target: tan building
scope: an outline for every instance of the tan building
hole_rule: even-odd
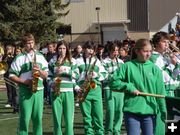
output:
[[[130,22],[127,17],[127,0],[71,0],[71,3],[69,7],[68,7],[70,11],[68,15],[65,17],[60,19],[60,21],[66,24],[71,24],[71,34],[67,35],[65,35],[65,39],[75,44],[82,43],[88,40],[92,40],[101,43],[106,43],[106,41],[111,40],[123,40],[126,36],[125,32],[127,28],[126,24]]]
[[[60,21],[66,24],[71,24],[71,34],[64,34],[65,39],[74,44],[83,43],[88,40],[92,40],[101,43],[105,44],[109,40],[122,40],[126,38],[126,30],[132,39],[145,38],[151,38],[154,33],[158,31],[170,22],[170,20],[174,17],[176,13],[180,11],[179,4],[180,6],[180,0],[170,0],[172,1],[166,0],[71,0],[71,5],[67,8],[70,10],[69,14],[65,17],[60,19]],[[64,0],[65,3],[69,0]]]

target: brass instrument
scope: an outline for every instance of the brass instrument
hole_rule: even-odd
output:
[[[10,54],[6,54],[8,55],[1,61],[0,62],[0,75],[1,75],[5,74],[8,70],[9,67],[7,62],[8,58],[11,58],[9,57],[13,58],[14,57]]]
[[[180,54],[180,52],[179,48],[173,45],[170,45],[169,48],[167,48],[165,53],[164,54],[165,57],[169,59],[173,57],[175,54],[173,53],[178,52],[176,53]]]
[[[171,52],[175,52],[173,51],[180,53],[180,49],[174,45],[172,44],[170,44],[169,47],[171,48]]]
[[[37,64],[36,57],[36,51],[33,49],[32,49],[34,53],[34,56],[32,60],[32,78],[33,76],[32,83],[32,90],[31,88],[32,92],[32,93],[36,93],[37,91],[38,86],[38,82],[40,75],[39,71],[33,69],[33,67]]]
[[[95,65],[97,61],[97,57],[94,62],[89,69],[89,72],[82,85],[81,86],[80,91],[78,95],[78,98],[80,102],[83,102],[86,98],[88,94],[91,89],[95,89],[96,87],[96,82],[92,80],[92,76],[91,75],[94,69]]]
[[[54,80],[55,84],[54,93],[57,97],[60,93],[60,87],[61,81],[62,81],[60,77],[56,77]]]
[[[171,58],[169,57],[173,56],[173,51],[169,48],[167,48],[163,55],[167,58]]]
[[[5,74],[6,73],[8,69],[8,65],[5,61],[1,61],[0,64],[0,75]]]
[[[4,75],[8,70],[8,66],[7,62],[3,61],[1,61],[0,64],[0,77],[3,78],[4,78],[4,80],[0,80],[0,83],[6,83],[14,87],[15,88],[17,88],[18,87],[16,83],[8,78],[7,77],[3,77],[3,73]]]
[[[54,89],[54,93],[57,97],[60,93],[60,86],[62,79],[58,76],[57,75],[54,79],[54,84],[55,84]],[[58,58],[55,65],[57,65],[57,67],[60,67],[62,63],[60,62],[59,62]]]

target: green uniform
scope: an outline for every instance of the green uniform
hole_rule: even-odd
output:
[[[155,51],[154,51],[151,56],[150,60],[157,65],[162,72],[163,76],[164,83],[166,91],[166,96],[174,97],[175,95],[175,91],[179,86],[180,81],[178,79],[178,73],[179,75],[178,66],[179,68],[178,63],[175,67],[171,62],[170,64],[170,60],[165,57],[161,54]],[[171,105],[167,105],[168,117],[166,118],[171,120],[174,119],[173,113],[173,109]]]
[[[175,67],[172,74],[173,74],[174,79],[178,81],[180,81],[180,63],[178,62]],[[180,85],[177,89],[176,87],[175,95],[176,97],[180,97]]]
[[[110,85],[111,89],[116,90],[121,90],[125,92],[126,92],[124,99],[124,106],[123,111],[128,113],[132,113],[140,115],[157,115],[160,111],[161,113],[161,121],[165,121],[166,112],[166,108],[165,101],[164,99],[147,96],[135,96],[128,93],[137,90],[138,90],[142,92],[149,93],[165,95],[165,90],[163,82],[162,74],[158,67],[153,64],[152,62],[148,61],[144,63],[140,63],[136,60],[133,60],[122,65],[120,69],[120,71],[115,72],[113,77],[111,78]],[[163,133],[164,132],[166,131],[162,129],[164,128],[165,130],[165,125],[163,124],[161,128]],[[158,121],[155,122],[158,123]]]
[[[78,69],[76,63],[76,62],[73,58],[71,64],[70,62],[66,60],[63,64],[59,65],[56,63],[57,59],[57,56],[56,56],[50,61],[49,66],[49,75],[50,85],[54,82],[54,78],[59,77],[61,78],[61,81],[59,86],[58,87],[60,94],[58,95],[57,96],[52,88],[51,90],[53,91],[51,92],[52,98],[52,106],[54,125],[54,134],[57,135],[62,135],[62,122],[61,124],[62,119],[62,115],[64,115],[65,127],[65,135],[74,135],[73,125],[74,119],[74,97],[73,88],[75,84],[75,81],[78,77]],[[57,68],[60,68],[60,72],[58,73],[55,72]]]
[[[175,76],[177,76],[177,72],[174,71],[177,69],[177,66],[175,66],[169,62],[171,61],[169,60],[163,56],[163,55],[159,53],[154,51],[152,54],[151,58],[150,59],[154,64],[155,62],[155,66],[156,64],[162,72],[163,76],[164,83],[166,91],[166,95],[169,96],[174,97],[174,90],[178,88],[179,86],[180,81],[177,80]]]
[[[121,128],[123,115],[122,109],[123,107],[124,93],[117,92],[113,92],[110,88],[109,85],[108,81],[109,83],[108,77],[103,83],[103,88],[105,91],[105,98],[106,108],[105,125],[105,134],[111,135],[116,134],[116,135],[120,135]],[[109,74],[109,76],[112,76],[115,71],[118,70],[119,70],[120,66],[124,63],[123,61],[117,58],[115,62],[114,62],[108,57],[103,60],[103,64],[106,70]]]
[[[29,123],[30,119],[32,119],[33,127],[33,135],[42,135],[42,125],[43,105],[43,88],[44,90],[43,83],[43,79],[40,77],[39,76],[38,82],[37,91],[36,93],[32,93],[31,88],[23,84],[19,84],[19,99],[20,113],[19,115],[20,117],[18,134],[21,135],[28,135],[28,131]],[[28,53],[23,53],[19,55],[15,58],[15,59],[11,65],[10,73],[10,77],[12,76],[16,76],[21,78],[24,79],[24,78],[28,79],[32,79],[32,58],[33,60],[32,54]],[[36,61],[38,65],[39,65],[41,70],[48,71],[48,64],[44,57],[41,53],[37,53],[36,51]]]
[[[93,89],[90,89],[90,91],[87,96],[84,102],[80,103],[80,107],[83,117],[85,132],[86,135],[95,135],[93,134],[100,135],[104,135],[103,120],[103,108],[102,99],[101,82],[99,81],[103,81],[107,76],[107,73],[102,65],[102,64],[98,59],[95,64],[94,62],[97,58],[96,57],[88,58],[84,61],[83,57],[81,57],[77,59],[77,64],[79,69],[80,75],[80,77],[77,84],[79,84],[76,86],[80,88],[86,78],[87,77],[89,73],[86,71],[89,71],[89,69],[93,64],[94,66],[93,71],[91,71],[92,80],[95,81],[96,85],[97,86]],[[86,74],[87,72],[87,75],[86,77]],[[86,64],[85,62],[86,60]],[[78,89],[77,87],[76,89]],[[94,130],[93,128],[94,126]]]

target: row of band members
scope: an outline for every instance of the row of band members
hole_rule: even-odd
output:
[[[101,61],[94,57],[95,44],[89,41],[85,43],[83,47],[84,51],[81,57],[76,59],[71,58],[68,45],[62,41],[57,44],[56,53],[48,63],[42,54],[33,50],[35,43],[34,37],[31,34],[24,37],[23,42],[25,51],[16,57],[12,63],[9,72],[9,78],[19,84],[19,94],[20,116],[19,134],[28,134],[28,127],[30,118],[32,119],[33,125],[33,130],[34,134],[42,135],[43,94],[43,79],[48,78],[48,83],[51,89],[51,96],[54,125],[54,133],[57,135],[62,134],[61,125],[62,113],[65,120],[65,134],[69,135],[73,135],[74,103],[74,89],[77,93],[81,93],[81,88],[90,84],[86,81],[95,81],[95,87],[91,88],[86,98],[83,102],[80,102],[80,107],[83,117],[85,134],[104,134],[103,119],[103,111],[101,83],[103,81],[105,96],[106,111],[105,134],[115,133],[116,134],[120,134],[123,116],[124,115],[126,130],[129,135],[139,135],[141,130],[142,134],[148,135],[157,134],[157,135],[165,133],[165,120],[167,114],[165,100],[161,98],[137,96],[142,92],[157,94],[174,96],[174,89],[179,86],[179,64],[175,55],[169,57],[167,61],[162,54],[166,51],[169,46],[169,37],[167,33],[163,32],[157,32],[152,39],[155,49],[152,53],[153,48],[149,40],[145,39],[138,39],[134,47],[134,59],[125,63],[117,57],[119,52],[119,46],[114,42],[108,50],[109,54],[105,59]],[[32,71],[38,71],[40,76],[38,81],[37,92],[33,93],[31,91],[32,79]],[[55,79],[60,77],[61,81],[60,85],[56,86]],[[60,94],[56,94],[54,90],[58,86],[60,90]],[[35,64],[32,67],[32,62],[36,56]]]
[[[13,113],[14,113],[18,112],[18,94],[16,91],[15,85],[8,81],[9,72],[7,71],[4,75],[4,79],[6,80],[5,85],[6,83],[7,93],[7,98],[8,100],[6,105],[4,106],[7,107],[13,107]],[[7,43],[5,48],[4,50],[1,46],[1,50],[2,48],[0,55],[1,53],[1,59],[0,61],[5,61],[8,65],[9,68],[13,60],[19,53],[23,52],[23,49],[19,46],[23,46],[22,45],[18,45],[14,47],[13,45]],[[128,40],[124,40],[122,43],[119,41],[114,41],[120,48],[119,57],[125,62],[130,60],[129,50],[134,46],[135,42],[135,41],[127,39]],[[53,56],[56,55],[56,51],[57,43],[55,42],[51,42],[47,43],[45,48],[40,48],[40,52],[44,55],[48,63]],[[101,60],[108,56],[108,46],[112,46],[113,42],[109,42],[105,45],[107,46],[99,45],[98,44],[96,56]],[[83,49],[82,45],[77,45],[75,49],[73,50],[71,50],[72,56],[75,59],[83,55]],[[49,86],[48,88],[47,80],[44,80],[43,83],[45,87],[44,94],[45,100],[50,104],[51,104],[50,91]]]

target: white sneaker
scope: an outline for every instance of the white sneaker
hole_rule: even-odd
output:
[[[79,107],[79,103],[76,103],[75,106],[78,107]]]
[[[10,104],[6,104],[5,106],[6,108],[10,108],[12,106]]]

